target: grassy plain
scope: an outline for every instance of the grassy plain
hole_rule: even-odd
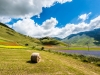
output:
[[[0,25],[0,57],[0,75],[100,75],[100,67],[97,66],[91,63],[82,62],[79,60],[77,60],[72,57],[57,53],[53,52],[50,52],[48,51],[55,50],[87,50],[87,47],[69,47],[65,45],[67,44],[60,43],[60,45],[55,45],[57,46],[51,45],[50,45],[45,46],[41,44],[44,42],[46,42],[47,44],[48,40],[47,39],[42,40],[42,42],[38,39],[29,37],[16,32],[10,28],[2,25]],[[38,63],[31,63],[30,58],[30,57],[33,52],[39,52],[41,57],[41,61]],[[100,50],[100,48],[98,47],[91,47],[91,50]],[[41,48],[44,48],[44,50],[41,50]],[[50,42],[50,39],[49,40]],[[52,41],[51,42],[52,44]]]
[[[34,50],[30,49],[8,49],[0,48],[0,75],[99,75],[100,73],[100,67],[98,67],[92,64],[88,63],[84,63],[78,60],[72,58],[72,57],[61,55],[54,53],[47,52],[43,51]],[[31,53],[33,53],[34,52],[39,52],[41,57],[41,61],[38,63],[31,63],[30,61],[30,57]]]
[[[89,48],[85,46],[69,46],[71,47],[65,46],[56,46],[50,45],[52,46],[43,46],[47,49],[56,50],[100,50],[100,47],[98,46],[90,46]]]

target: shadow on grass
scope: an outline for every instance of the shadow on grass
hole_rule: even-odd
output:
[[[33,63],[30,59],[29,61],[26,61],[26,63],[33,64],[38,64],[34,62]]]

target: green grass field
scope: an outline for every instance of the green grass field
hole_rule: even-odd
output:
[[[93,63],[84,62],[80,61],[81,56],[74,55],[70,56],[68,56],[68,55],[55,52],[52,51],[57,50],[68,50],[68,45],[60,41],[58,45],[53,45],[56,43],[58,43],[58,41],[51,38],[49,38],[41,40],[27,36],[23,35],[19,33],[18,33],[5,25],[1,24],[0,25],[0,58],[0,75],[100,75],[100,63],[98,60],[98,65],[94,65]],[[39,52],[41,57],[41,61],[38,63],[31,63],[30,59],[31,55],[34,52]],[[73,46],[69,47],[69,50],[88,50],[88,48],[86,47],[71,47]],[[100,48],[98,47],[91,47],[90,50],[100,50]],[[47,44],[52,43],[54,44],[49,45]],[[84,58],[87,59],[87,57],[84,57],[83,59],[84,61]],[[49,43],[48,42],[49,40]]]
[[[86,47],[82,46],[84,47],[69,47],[69,51],[70,50],[88,50],[88,47],[84,46]],[[89,50],[100,50],[100,47],[95,47],[91,46],[90,48],[89,46]],[[67,49],[68,49],[68,48],[64,48]]]
[[[27,49],[23,50],[25,49],[8,49],[0,48],[0,75],[100,75],[100,67],[98,67],[92,64],[88,63],[84,63],[78,60],[72,58],[72,57],[61,55],[54,53],[47,52],[43,51],[33,50]],[[41,61],[38,63],[31,63],[30,61],[30,57],[33,52],[39,52],[41,57]]]
[[[27,36],[23,35],[19,33],[18,33],[10,28],[6,27],[2,25],[0,25],[0,45],[4,44],[2,45],[12,46],[14,43],[14,46],[18,45],[25,46],[25,44],[28,44],[28,46],[32,46],[31,47],[40,43],[40,41],[38,39]]]
[[[66,46],[56,46],[50,45],[52,46],[43,46],[47,49],[56,50],[88,50],[88,47],[84,46],[78,46],[80,47],[76,46],[77,47],[73,46],[70,47]],[[90,45],[89,50],[100,50],[100,47],[98,46],[93,46],[95,47],[91,46]]]

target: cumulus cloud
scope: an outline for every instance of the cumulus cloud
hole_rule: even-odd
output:
[[[42,9],[43,7],[47,8],[45,7],[50,7],[54,5],[55,2],[63,4],[63,3],[67,2],[71,2],[73,0],[0,0],[0,15],[1,19],[0,17],[0,22],[5,23],[12,21],[11,20],[11,18],[20,18],[24,19],[25,18],[29,18],[33,16],[38,15],[39,18],[40,16],[41,11],[42,13]]]
[[[7,17],[5,17],[1,16],[0,18],[0,22],[5,23],[7,23],[11,21],[11,18]]]
[[[42,11],[43,6],[44,8],[53,6],[56,3],[60,3],[62,4],[66,2],[70,2],[73,0],[0,0],[0,22],[6,23],[11,21],[11,18],[20,18],[23,20],[20,20],[13,24],[13,29],[17,30],[16,31],[21,33],[27,35],[34,37],[42,37],[46,36],[55,37],[64,38],[69,35],[72,34],[73,34],[85,31],[92,30],[98,28],[100,28],[100,16],[97,17],[91,20],[90,23],[85,23],[85,19],[86,21],[89,17],[91,13],[91,12],[87,14],[84,14],[80,15],[78,19],[79,19],[83,21],[77,24],[66,24],[65,27],[61,28],[56,27],[56,26],[58,23],[57,19],[52,17],[49,19],[48,19],[45,21],[40,25],[38,25],[38,24],[34,22],[35,21],[29,18],[36,15],[38,15],[39,18]],[[12,27],[11,25],[10,27]]]
[[[19,20],[18,22],[13,25],[13,28],[17,31],[23,34],[32,36],[34,33],[34,35],[37,34],[38,31],[42,31],[39,29],[39,25],[38,27],[33,20],[29,19],[22,19],[24,20]]]
[[[70,2],[73,0],[0,0],[0,16],[9,16],[15,18],[13,17],[17,18],[21,18],[22,17],[23,18],[32,16],[37,15],[38,15],[42,12],[42,8],[45,7],[52,7],[50,6],[54,5],[55,2],[61,3],[62,4],[66,2]]]
[[[84,14],[80,15],[78,19],[82,19],[80,20],[84,21],[89,18],[89,17],[91,13],[91,12],[87,14]]]
[[[94,19],[90,21],[90,29],[93,29],[100,28],[100,16],[99,16]]]
[[[13,25],[13,27],[16,31],[24,34],[27,35],[34,37],[43,37],[47,36],[54,37],[64,38],[69,35],[71,34],[75,34],[80,32],[92,30],[98,28],[100,28],[100,16],[99,16],[95,18],[90,21],[90,23],[81,22],[77,24],[66,24],[65,27],[61,28],[56,27],[56,26],[58,22],[56,19],[57,18],[52,18],[52,17],[44,22],[43,21],[42,25],[39,25],[32,20],[30,19],[24,19],[19,21]]]
[[[36,24],[33,20],[29,19],[25,19],[21,20],[14,24],[13,23],[13,28],[17,31],[23,34],[35,37],[40,37],[49,36],[55,33],[56,32],[52,33],[56,28],[55,27],[58,22],[56,19],[57,18],[51,18],[49,19],[42,23],[44,24],[40,25]]]
[[[57,25],[58,21],[54,18],[51,17],[51,19],[45,21],[45,23],[44,21],[42,25],[43,29],[48,30],[52,29],[53,28]]]

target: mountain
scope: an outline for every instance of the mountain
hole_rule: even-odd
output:
[[[13,46],[19,45],[26,46],[34,47],[32,46],[43,45],[64,45],[66,44],[54,38],[49,37],[37,38],[30,37],[19,33],[14,30],[6,25],[2,23],[0,23],[0,45],[5,45],[10,46],[14,45]]]
[[[54,39],[59,40],[61,41],[62,39],[58,37],[53,37]]]
[[[13,29],[2,23],[0,23],[0,45],[24,45],[22,46],[26,45],[33,46],[34,45],[41,44],[40,40],[39,40],[35,38],[30,37],[19,33],[13,30]]]
[[[91,31],[81,32],[76,34],[72,34],[62,40],[64,42],[74,45],[84,45],[88,44],[92,46],[97,45],[95,46],[100,45],[100,27],[99,29],[95,29]]]

